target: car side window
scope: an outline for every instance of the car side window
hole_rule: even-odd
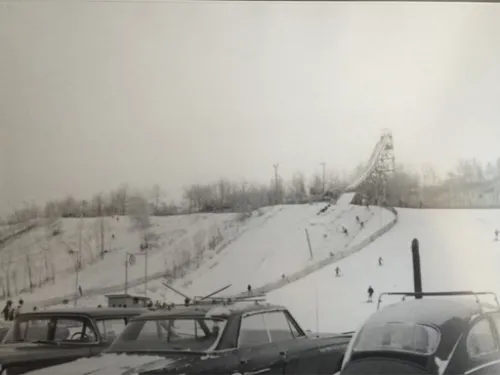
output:
[[[76,341],[93,342],[97,341],[97,336],[89,321],[82,319],[62,318],[58,318],[56,324],[54,334],[54,341]]]
[[[97,324],[102,340],[106,342],[112,342],[116,337],[120,335],[125,328],[126,322],[124,318],[112,318],[114,319],[98,320]]]
[[[291,330],[290,324],[286,316],[283,311],[276,311],[272,312],[268,312],[264,314],[265,319],[267,327],[270,333],[272,342],[278,342],[293,339],[294,336]]]
[[[238,343],[240,348],[250,347],[260,345],[268,344],[270,341],[263,314],[252,314],[254,315],[244,316],[242,319],[240,327],[239,338]]]
[[[471,359],[475,359],[482,356],[490,354],[498,350],[495,340],[491,325],[488,319],[482,319],[473,326],[469,332],[466,343],[467,349],[468,354]]]

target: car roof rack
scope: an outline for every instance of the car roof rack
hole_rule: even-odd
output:
[[[193,298],[181,292],[169,285],[165,283],[163,283],[164,286],[178,294],[184,298],[184,304],[174,304],[174,303],[167,305],[167,308],[170,309],[177,306],[181,307],[205,305],[224,305],[224,306],[236,303],[245,302],[252,302],[255,304],[259,304],[259,302],[266,302],[266,295],[262,293],[253,295],[250,292],[248,296],[230,296],[226,297],[220,296],[214,296],[217,294],[229,288],[231,284],[217,290],[205,296],[196,296]]]
[[[379,295],[377,306],[377,310],[379,310],[383,295],[394,296],[402,296],[403,301],[408,297],[432,297],[455,296],[474,296],[477,302],[481,307],[481,302],[479,298],[481,296],[489,295],[493,297],[498,308],[500,308],[500,304],[497,295],[493,292],[484,292],[462,291],[449,291],[445,292],[384,292]]]

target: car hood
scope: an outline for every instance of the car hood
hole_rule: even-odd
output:
[[[28,355],[30,356],[30,359],[36,359],[37,357],[44,358],[56,356],[60,356],[59,350],[57,350],[57,346],[50,344],[35,343],[25,342],[19,342],[17,343],[9,343],[0,345],[0,364],[4,365],[8,363],[14,362]]]
[[[122,375],[129,375],[162,369],[176,368],[182,364],[186,364],[192,356],[184,354],[167,354],[163,355],[141,354],[119,354],[110,353],[88,358],[84,358],[65,364],[46,368],[27,373],[30,375]]]
[[[426,370],[414,364],[396,359],[386,358],[366,358],[368,359],[356,360],[349,363],[340,371],[340,375],[348,375],[352,374],[359,375],[422,375],[430,374]]]

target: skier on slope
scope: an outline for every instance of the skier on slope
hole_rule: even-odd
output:
[[[495,241],[498,241],[499,230],[497,230],[499,229],[495,230]]]
[[[382,257],[379,257],[378,262],[379,266],[382,266],[383,265],[383,261]]]
[[[339,277],[340,275],[340,268],[337,266],[335,270],[336,272],[336,277]]]
[[[371,303],[372,301],[373,303],[372,299],[374,291],[374,289],[370,286],[369,285],[368,292],[368,301],[366,301]]]

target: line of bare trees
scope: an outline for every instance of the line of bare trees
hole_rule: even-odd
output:
[[[273,178],[268,185],[244,182],[237,182],[222,178],[212,183],[194,184],[185,187],[183,197],[187,207],[187,211],[180,208],[179,202],[165,200],[165,193],[159,185],[154,185],[148,193],[142,194],[147,200],[152,215],[162,216],[196,212],[242,212],[268,205],[288,203],[303,203],[326,192],[339,191],[346,185],[349,178],[340,178],[335,172],[331,171],[327,174],[325,182],[319,172],[315,173],[308,179],[300,172],[294,173],[290,180],[286,181],[279,174],[277,181]],[[106,194],[96,194],[90,199],[79,200],[71,196],[47,202],[43,208],[33,203],[27,203],[10,214],[2,223],[7,224],[16,224],[38,217],[54,218],[61,217],[89,217],[119,215],[127,215],[128,206],[135,193],[126,185],[122,185]],[[500,159],[483,164],[476,159],[462,159],[458,161],[457,166],[444,177],[439,176],[434,167],[427,164],[418,171],[408,171],[400,165],[391,177],[389,190],[395,195],[405,195],[407,191],[419,187],[480,182],[500,177]],[[355,175],[365,168],[361,163],[351,174]]]

